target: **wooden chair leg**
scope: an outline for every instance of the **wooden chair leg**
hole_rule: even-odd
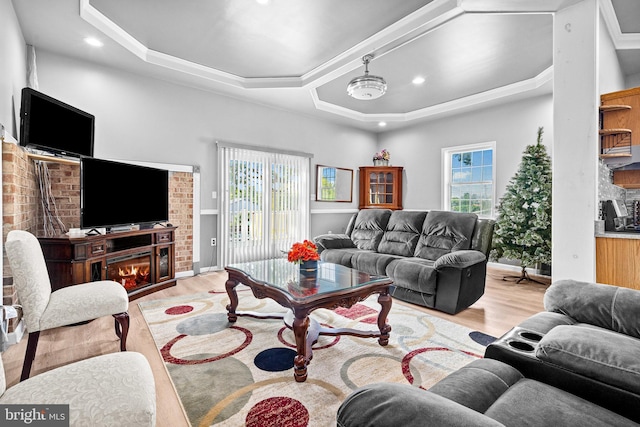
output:
[[[120,338],[121,342],[121,351],[126,351],[126,341],[128,333],[129,325],[129,316],[127,311],[122,313],[114,314],[113,316],[115,320],[116,335]]]
[[[35,332],[30,332],[28,335],[28,340],[22,372],[20,382],[29,378],[32,365],[35,356],[40,333],[40,330]]]

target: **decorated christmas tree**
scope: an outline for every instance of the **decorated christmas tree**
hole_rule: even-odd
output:
[[[523,280],[531,280],[525,268],[534,266],[539,263],[551,264],[551,230],[552,184],[551,160],[542,141],[543,130],[541,126],[538,130],[537,144],[527,146],[518,170],[507,186],[505,194],[501,199],[497,209],[498,213],[493,240],[493,249],[491,255],[493,259],[503,258],[520,261],[522,269],[517,283]]]

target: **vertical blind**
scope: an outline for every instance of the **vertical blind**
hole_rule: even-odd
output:
[[[219,211],[220,220],[219,227],[221,258],[222,265],[284,256],[294,242],[309,238],[310,224],[309,199],[309,160],[307,156],[262,151],[218,144],[218,154],[220,175],[219,180],[221,192]]]

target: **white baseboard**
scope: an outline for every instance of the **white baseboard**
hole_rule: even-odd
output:
[[[186,271],[176,272],[175,277],[176,279],[184,277],[189,277],[194,276],[194,274],[193,270],[190,270]]]
[[[517,272],[521,272],[521,266],[509,264],[500,263],[496,262],[488,262],[487,265],[495,268],[505,270]],[[526,272],[530,274],[546,276],[546,275],[541,273],[541,270],[533,268],[525,268]]]
[[[217,271],[221,271],[223,270],[221,267],[217,266],[213,266],[209,267],[203,267],[199,269],[200,273],[213,272]]]

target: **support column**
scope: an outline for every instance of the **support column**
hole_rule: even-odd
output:
[[[597,0],[585,0],[557,12],[554,19],[554,128],[553,153],[552,274],[553,280],[568,279],[595,281],[595,248],[594,225],[597,211],[598,113],[599,98],[598,81],[598,47],[599,13]]]

